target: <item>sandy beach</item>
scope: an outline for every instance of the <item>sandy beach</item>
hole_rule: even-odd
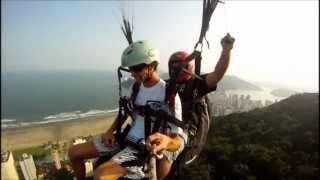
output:
[[[36,126],[4,130],[1,131],[1,149],[5,149],[12,150],[40,145],[41,145],[50,141],[66,141],[81,136],[96,135],[106,131],[111,125],[115,118],[115,115],[108,115],[110,116],[90,117],[71,121],[59,122]]]

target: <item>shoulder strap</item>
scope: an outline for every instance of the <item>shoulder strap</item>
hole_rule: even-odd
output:
[[[202,57],[200,52],[198,55],[198,56],[195,57],[195,73],[196,75],[200,75],[201,71],[201,63]]]
[[[169,105],[169,107],[174,107],[175,103],[175,97],[177,93],[177,88],[175,84],[173,84],[173,82],[168,81],[168,82],[166,81],[165,97],[165,103]]]
[[[121,97],[120,96],[119,103],[119,110],[117,118],[116,133],[116,135],[115,136],[121,147],[123,145],[124,141],[125,138],[129,131],[130,127],[131,126],[127,126],[124,131],[120,130],[122,129],[123,122],[124,123],[129,115],[132,119],[132,114],[128,108],[129,107],[129,103],[128,99]],[[133,104],[134,104],[136,98],[139,91],[140,85],[140,83],[136,82],[133,84],[131,96]]]
[[[139,92],[140,87],[141,83],[139,82],[135,82],[133,85],[132,89],[131,98],[133,103],[133,105],[135,101]]]

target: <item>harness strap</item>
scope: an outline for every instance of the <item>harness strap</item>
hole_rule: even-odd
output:
[[[200,75],[201,71],[201,62],[202,58],[201,53],[199,54],[195,57],[195,73],[196,75]]]
[[[139,106],[134,104],[138,94],[141,83],[135,82],[132,88],[132,91],[130,99],[121,97],[119,101],[119,105],[118,122],[116,128],[116,138],[120,144],[125,144],[125,138],[129,132],[130,126],[128,126],[123,130],[121,129],[124,122],[129,116],[134,120],[133,116],[133,112],[137,113],[142,116],[144,116],[145,134],[145,140],[150,134],[164,130],[168,127],[168,122],[174,124],[179,127],[183,129],[185,128],[185,124],[181,121],[173,116],[170,112],[174,106],[174,102],[173,105],[169,105],[169,109],[152,109],[148,104],[144,106]],[[168,88],[166,88],[166,97],[168,92]],[[152,120],[154,116],[154,121]]]
[[[133,112],[134,112],[138,114],[139,114],[139,115],[144,117],[145,115],[145,109],[144,111],[145,107],[143,106],[134,105]]]
[[[116,132],[115,136],[120,145],[123,145],[124,143],[125,138],[127,135],[130,129],[130,126],[125,127],[125,128],[122,132],[122,126],[129,116],[133,119],[132,115],[133,107],[134,107],[131,102],[134,102],[136,98],[139,91],[140,83],[138,83],[136,82],[133,86],[131,97],[132,101],[131,100],[124,97],[120,97],[119,102],[119,109],[117,119]],[[121,69],[119,67],[118,72],[119,80],[121,77],[121,73],[119,73]],[[119,82],[120,83],[121,83],[120,79]],[[122,90],[120,89],[119,89],[120,91]]]
[[[133,42],[132,36],[133,32],[133,26],[130,26],[130,23],[128,19],[125,19],[127,18],[123,15],[122,14],[123,24],[124,24],[121,28],[121,29],[129,44],[132,44]]]
[[[159,113],[161,112],[158,112],[157,115],[159,117],[157,117],[155,122],[154,123],[152,131],[152,133],[158,132],[162,129],[159,129],[162,127],[163,128],[162,131],[165,127],[166,128],[164,124],[165,121],[167,121],[167,119],[164,119]]]
[[[120,130],[122,130],[122,126],[124,122],[125,122],[129,115],[127,108],[126,109],[127,104],[126,100],[124,98],[120,98],[119,101],[119,108],[118,115],[116,119],[117,122],[116,127],[116,132],[115,137],[119,143],[119,144],[123,144],[124,138],[125,138],[125,134]]]
[[[146,105],[144,109],[145,119],[144,117],[145,123],[144,121],[145,131],[145,138],[146,140],[151,133],[151,124],[152,122],[150,113],[151,109],[150,106]]]
[[[134,105],[136,99],[139,92],[140,87],[141,83],[137,82],[136,81],[133,85],[131,97],[131,99]]]
[[[197,44],[202,44],[203,39],[205,39],[207,43],[207,44],[209,48],[209,43],[205,36],[207,31],[208,31],[209,27],[209,23],[212,15],[217,5],[220,1],[218,0],[204,0],[203,3],[202,23],[201,30],[198,42]]]
[[[158,110],[154,110],[150,109],[150,114],[156,114],[154,115],[158,118],[156,119],[161,119],[166,120],[166,121],[176,125],[177,126],[182,128],[183,130],[185,127],[185,123],[182,121],[181,121],[175,117],[170,115],[169,113],[162,109]]]

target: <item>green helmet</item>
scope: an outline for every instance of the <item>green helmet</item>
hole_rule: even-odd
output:
[[[151,46],[147,41],[138,41],[133,43],[126,48],[122,54],[121,61],[121,66],[124,67],[129,67],[141,64],[150,64],[153,62],[158,62],[158,64],[160,60],[159,51]]]

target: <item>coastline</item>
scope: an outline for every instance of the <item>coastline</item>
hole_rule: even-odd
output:
[[[60,122],[55,122],[47,124],[42,124],[29,127],[16,128],[1,130],[1,150],[14,150],[24,148],[32,147],[41,145],[50,141],[69,141],[76,137],[83,136],[95,135],[100,134],[106,131],[112,124],[117,114],[111,114],[107,115],[91,117],[83,118],[75,120]]]

